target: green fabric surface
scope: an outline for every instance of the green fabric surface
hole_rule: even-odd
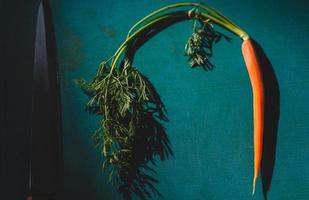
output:
[[[252,98],[250,84],[240,49],[241,40],[231,34],[224,32],[233,39],[231,43],[222,41],[215,46],[212,61],[216,68],[208,73],[200,69],[189,69],[184,53],[184,46],[191,33],[192,22],[184,22],[175,25],[159,34],[141,48],[136,55],[135,64],[154,84],[167,108],[170,122],[166,124],[175,157],[161,163],[156,167],[158,181],[157,188],[167,200],[228,199],[263,199],[261,179],[258,180],[256,196],[251,197],[253,169],[253,148],[252,133],[253,129]],[[175,1],[86,1],[69,0],[53,2],[61,77],[64,133],[65,187],[67,198],[82,199],[120,199],[118,192],[107,181],[107,176],[101,173],[102,160],[98,149],[92,147],[91,134],[98,126],[98,118],[85,113],[83,108],[87,98],[73,83],[73,79],[83,77],[89,80],[94,74],[99,63],[110,56],[123,41],[129,28],[138,20],[150,12]],[[308,161],[304,158],[309,154],[308,139],[308,92],[308,41],[309,26],[307,21],[308,15],[308,3],[299,1],[204,1],[202,2],[219,10],[246,30],[262,47],[270,60],[279,83],[280,95],[280,113],[274,171],[268,195],[268,199],[309,199],[309,184]]]
[[[251,197],[253,170],[253,128],[252,93],[248,76],[241,52],[241,40],[230,33],[219,29],[232,38],[231,43],[221,40],[214,48],[214,55],[211,60],[215,66],[214,70],[206,72],[201,69],[190,69],[184,56],[184,46],[191,33],[192,22],[183,22],[172,26],[153,38],[138,51],[134,63],[154,84],[168,110],[169,122],[165,124],[174,153],[174,157],[158,164],[156,177],[159,181],[157,188],[167,200],[184,200],[263,199],[262,178],[258,178],[256,194]],[[111,200],[121,199],[120,193],[108,182],[107,175],[102,173],[101,166],[103,159],[99,150],[94,148],[91,138],[92,133],[98,126],[99,118],[86,113],[83,108],[87,98],[72,81],[78,78],[91,79],[101,61],[112,55],[123,41],[130,27],[147,14],[163,6],[180,1],[98,0],[55,0],[51,2],[57,42],[57,49],[62,99],[64,160],[64,199]],[[309,200],[309,137],[309,92],[309,46],[308,1],[246,0],[224,1],[207,0],[202,2],[218,10],[242,27],[260,44],[270,62],[266,66],[272,66],[273,71],[268,68],[270,88],[268,92],[273,102],[274,109],[280,108],[278,126],[269,128],[274,131],[268,136],[269,161],[264,165],[274,164],[271,182],[267,195],[269,200]],[[7,39],[3,41],[5,59],[1,63],[1,68],[5,67],[1,84],[1,94],[5,98],[0,98],[1,120],[1,192],[6,199],[23,199],[27,186],[27,140],[29,125],[29,113],[36,9],[39,1],[32,1],[28,4],[22,1],[16,6],[8,1],[3,5],[3,15],[13,15],[17,18],[8,18],[5,24],[9,24],[3,33]],[[271,173],[266,170],[264,174],[269,180]],[[279,82],[277,88],[275,78]]]

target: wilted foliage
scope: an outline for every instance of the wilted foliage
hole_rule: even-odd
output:
[[[160,194],[153,185],[157,180],[151,176],[155,171],[149,164],[156,164],[156,158],[163,160],[169,157],[172,153],[167,135],[161,121],[167,121],[166,110],[158,94],[153,86],[146,77],[141,74],[134,66],[126,59],[121,69],[115,69],[111,74],[109,65],[105,63],[101,65],[96,76],[91,82],[87,83],[81,79],[77,82],[90,99],[86,106],[87,110],[92,113],[98,114],[103,116],[100,128],[94,132],[93,138],[96,145],[100,148],[102,153],[105,157],[105,161],[102,168],[108,172],[110,181],[118,186],[120,191],[126,198],[130,198],[131,193],[134,193],[144,200],[147,197],[151,197],[151,193]]]

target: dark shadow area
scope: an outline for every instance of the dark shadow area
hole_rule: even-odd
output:
[[[187,20],[187,18],[184,18],[180,11],[178,14],[176,14],[172,17],[162,20],[158,22],[154,23],[154,26],[150,27],[144,29],[144,31],[140,33],[138,37],[129,44],[126,50],[125,57],[132,61],[134,60],[134,57],[138,49],[142,46],[149,40],[156,35],[168,27],[174,24],[175,23]]]
[[[165,129],[161,123],[161,121],[167,121],[166,116],[162,112],[160,102],[149,102],[149,104],[145,106],[144,112],[140,116],[140,121],[138,124],[135,137],[133,140],[132,149],[132,156],[130,159],[131,166],[127,168],[126,167],[120,171],[126,172],[123,178],[123,184],[119,188],[119,190],[123,195],[125,199],[130,199],[132,194],[133,194],[144,200],[151,199],[154,195],[158,197],[162,197],[161,193],[157,190],[155,185],[159,181],[153,176],[157,174],[154,168],[157,164],[158,159],[163,161],[174,155],[173,154],[168,137]]]
[[[275,164],[276,152],[278,125],[279,118],[280,114],[280,93],[279,84],[275,74],[274,70],[270,61],[264,52],[261,46],[255,41],[254,42],[257,53],[261,62],[263,77],[265,85],[265,117],[264,132],[263,151],[263,155],[261,163],[261,173],[264,199],[267,200],[267,193],[270,188],[272,179],[273,172]]]

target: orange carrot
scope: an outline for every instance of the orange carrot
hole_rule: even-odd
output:
[[[254,47],[254,42],[250,39],[245,39],[242,45],[242,51],[243,55],[249,75],[252,88],[253,96],[254,130],[254,171],[253,186],[253,190],[252,195],[255,193],[256,181],[259,174],[262,156],[263,141],[264,123],[264,87],[260,63],[258,59],[258,56]]]

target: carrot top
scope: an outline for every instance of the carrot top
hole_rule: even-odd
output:
[[[157,33],[175,23],[187,20],[194,20],[194,26],[192,35],[185,46],[185,54],[188,58],[191,67],[201,67],[207,70],[213,67],[210,61],[212,53],[212,47],[220,38],[225,36],[214,29],[215,24],[222,27],[245,40],[249,38],[248,34],[233,22],[213,8],[197,3],[176,3],[154,11],[137,22],[128,32],[125,40],[111,57],[100,64],[92,81],[79,80],[75,81],[90,98],[85,108],[91,113],[101,116],[100,126],[93,135],[95,145],[99,147],[105,159],[103,169],[109,173],[109,180],[116,185],[125,199],[130,199],[132,192],[143,199],[156,195],[162,195],[153,185],[158,181],[150,173],[156,172],[148,163],[156,164],[158,158],[163,161],[173,154],[165,129],[161,122],[168,121],[165,107],[153,85],[133,64],[135,51],[144,43],[151,39]],[[251,57],[243,55],[247,58]]]

